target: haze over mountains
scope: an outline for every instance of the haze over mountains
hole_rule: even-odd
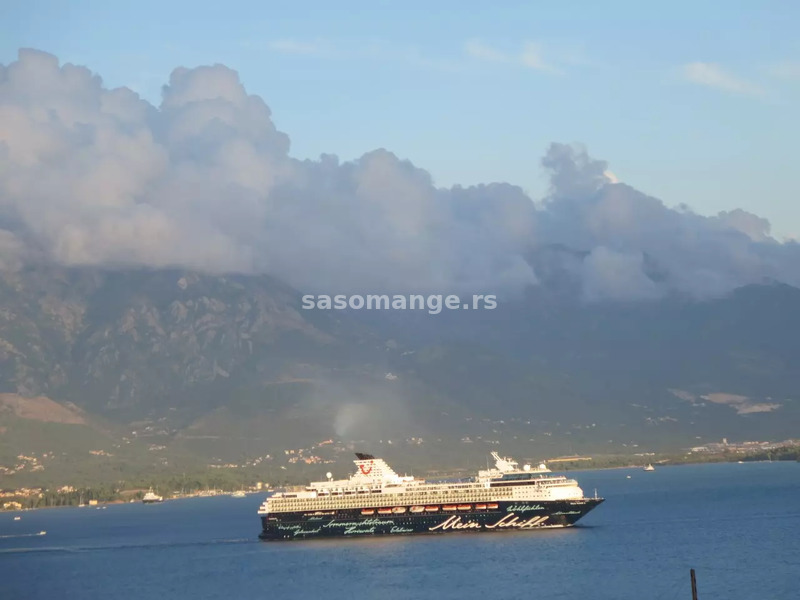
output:
[[[175,70],[157,108],[126,89],[106,90],[98,76],[42,52],[23,49],[17,61],[0,69],[0,393],[46,397],[115,423],[164,418],[169,436],[263,433],[276,447],[328,438],[383,439],[389,436],[573,437],[582,448],[632,442],[665,446],[718,436],[757,438],[796,436],[800,309],[800,245],[773,240],[767,220],[737,209],[706,218],[683,206],[672,208],[616,180],[606,165],[579,147],[553,143],[540,163],[550,175],[551,193],[537,203],[511,183],[441,189],[425,170],[381,148],[344,164],[331,154],[314,161],[292,159],[288,136],[276,129],[264,100],[247,94],[235,71],[221,65]],[[436,316],[410,312],[306,311],[299,308],[302,293],[497,294],[495,311],[445,311]]]

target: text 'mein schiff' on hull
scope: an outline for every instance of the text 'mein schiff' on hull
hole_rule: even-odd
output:
[[[602,497],[585,497],[576,480],[550,474],[550,470],[543,464],[536,468],[526,465],[522,468],[513,460],[492,452],[495,466],[466,481],[429,483],[411,476],[400,476],[382,459],[357,452],[356,473],[345,480],[333,480],[329,473],[327,481],[313,482],[302,491],[277,493],[268,498],[259,509],[262,525],[261,540],[305,539],[319,537],[495,531],[513,531],[572,526],[583,516],[602,502]]]

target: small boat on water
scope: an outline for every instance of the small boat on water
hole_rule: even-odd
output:
[[[231,494],[231,497],[238,498],[243,498],[247,496],[243,490],[238,490],[240,491],[236,491]]]
[[[650,472],[655,471],[655,468],[651,465],[653,464],[649,464],[642,469],[645,471]]]
[[[163,497],[158,495],[153,492],[152,487],[144,496],[142,500],[143,503],[159,503],[163,502]]]
[[[20,516],[15,516],[14,519],[14,521],[18,521],[22,519],[21,518]]]

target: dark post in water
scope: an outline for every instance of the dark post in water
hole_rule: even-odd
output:
[[[697,587],[696,582],[695,571],[694,569],[690,569],[691,584],[692,592],[692,600],[697,600]]]

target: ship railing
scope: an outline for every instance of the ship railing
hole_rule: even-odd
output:
[[[517,497],[509,493],[494,493],[490,495],[477,495],[473,494],[453,496],[433,496],[410,495],[405,497],[382,498],[381,502],[369,503],[369,508],[391,507],[399,505],[407,505],[422,504],[434,502],[483,502],[505,498],[511,499]],[[280,512],[284,511],[328,509],[353,509],[367,507],[363,502],[350,501],[340,502],[320,501],[312,499],[293,499],[286,501],[274,500],[270,499],[270,507]]]

